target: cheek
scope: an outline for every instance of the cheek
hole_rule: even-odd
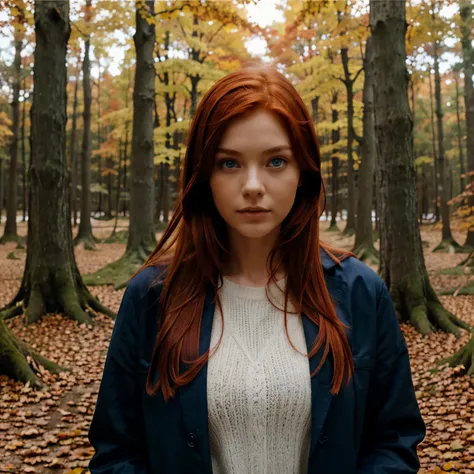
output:
[[[230,201],[230,197],[232,194],[231,185],[230,187],[228,183],[216,176],[217,177],[211,177],[210,182],[211,191],[216,207],[221,214],[229,207]]]

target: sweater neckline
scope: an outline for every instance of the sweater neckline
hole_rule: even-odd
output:
[[[266,290],[267,286],[246,286],[235,283],[227,278],[223,276],[223,284],[220,289],[221,292],[227,294],[245,299],[251,299],[260,300],[267,299],[267,294]],[[281,298],[284,294],[286,282],[286,276],[275,283],[273,281],[268,287],[268,293],[273,298]]]

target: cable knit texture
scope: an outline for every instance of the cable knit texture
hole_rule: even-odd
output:
[[[238,285],[225,278],[224,283],[219,291],[224,311],[224,336],[216,352],[211,354],[208,364],[207,389],[212,466],[214,474],[306,474],[309,454],[311,419],[311,389],[309,364],[301,314],[290,314],[295,309],[288,303],[288,333],[293,344],[302,354],[293,349],[285,332],[283,307],[285,279],[269,287],[269,296],[280,310],[275,308],[268,300],[265,287],[250,287]],[[211,336],[211,351],[217,345],[222,329],[221,316],[216,304]]]

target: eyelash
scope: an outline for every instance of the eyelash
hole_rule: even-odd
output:
[[[222,159],[218,161],[218,166],[221,170],[221,168],[229,170],[233,169],[235,168],[225,168],[224,165],[227,162],[236,162],[236,160],[232,159]],[[275,157],[271,159],[270,162],[274,160],[281,160],[283,163],[283,165],[279,167],[275,167],[275,169],[282,169],[286,163],[287,164],[288,164],[288,160],[282,157]]]

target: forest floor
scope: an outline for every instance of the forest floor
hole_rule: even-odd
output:
[[[71,370],[58,376],[46,376],[47,388],[42,391],[34,391],[29,387],[0,376],[0,473],[53,473],[86,474],[88,462],[94,451],[86,438],[93,413],[108,345],[113,327],[113,320],[99,314],[92,329],[78,325],[59,314],[51,314],[31,326],[24,326],[20,315],[6,323],[13,332],[47,358]],[[460,376],[457,370],[446,366],[436,367],[436,361],[454,353],[467,342],[469,336],[465,333],[458,339],[451,335],[436,333],[423,338],[410,326],[403,324],[402,329],[408,344],[414,383],[421,410],[427,426],[427,435],[419,450],[423,474],[441,472],[474,473],[474,377]],[[451,268],[463,260],[467,254],[433,254],[432,250],[438,243],[441,233],[438,227],[427,225],[422,227],[422,239],[430,244],[424,250],[427,267],[431,275],[431,281],[437,290],[460,287],[473,277],[469,275],[454,276],[438,274],[440,269]],[[12,299],[19,288],[25,262],[26,250],[17,250],[14,242],[0,246],[0,308]],[[125,245],[100,243],[97,252],[76,248],[75,253],[81,273],[90,273],[119,258],[124,253]],[[445,307],[474,327],[474,296],[439,296]],[[114,311],[118,310],[124,290],[117,291],[111,286],[91,287],[91,292]],[[350,249],[354,238],[343,238],[338,234],[326,232],[327,224],[322,222],[322,239],[338,247]],[[93,221],[95,235],[102,238],[109,236],[114,222]],[[464,243],[465,232],[453,231],[457,242]],[[19,223],[19,235],[26,235],[26,223]],[[119,226],[125,230],[129,222],[121,219]]]

